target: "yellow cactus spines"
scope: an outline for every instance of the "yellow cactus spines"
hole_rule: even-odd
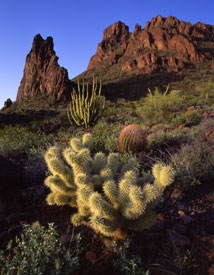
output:
[[[66,148],[68,149],[65,149],[63,154],[66,161],[72,166],[74,174],[76,175],[80,173],[84,173],[85,169],[86,169],[88,173],[91,168],[92,170],[92,163],[91,165],[92,158],[90,157],[90,153],[89,149],[82,149],[77,153],[73,152],[70,148]]]
[[[130,158],[126,164],[125,164],[121,170],[121,174],[125,174],[127,171],[131,170],[135,172],[137,176],[138,174],[139,176],[139,169],[135,166],[137,166],[137,162],[135,158]]]
[[[113,178],[113,173],[111,169],[109,168],[105,168],[101,170],[100,174],[103,180],[103,181],[112,180]]]
[[[104,153],[103,152],[100,152],[96,153],[94,157],[93,164],[92,173],[97,174],[95,173],[100,173],[101,170],[104,169],[105,166],[107,161],[106,162],[106,157]]]
[[[115,153],[110,153],[107,159],[107,167],[110,168],[113,173],[114,174],[115,174],[118,168],[119,162],[119,154]]]
[[[51,191],[56,192],[63,194],[68,194],[74,192],[75,189],[74,186],[68,187],[62,179],[57,175],[53,176],[49,176],[45,181],[45,185],[51,189]]]
[[[68,120],[69,118],[70,123],[74,122],[77,126],[84,126],[87,128],[93,125],[101,115],[101,114],[105,107],[105,97],[101,96],[101,92],[102,84],[100,80],[100,85],[98,94],[96,94],[97,88],[97,77],[96,80],[93,76],[93,82],[92,89],[90,97],[89,96],[89,87],[87,83],[85,87],[85,84],[83,80],[82,87],[82,91],[80,88],[80,84],[78,80],[78,94],[74,88],[73,91],[71,95],[71,103],[68,105],[67,110]],[[86,90],[86,95],[85,92],[85,88]]]
[[[156,183],[159,188],[164,188],[173,182],[174,178],[174,171],[170,165],[166,166],[165,167],[162,163],[158,163],[154,165],[152,171]]]
[[[75,184],[80,187],[82,186],[80,185],[86,186],[84,185],[88,185],[89,179],[89,178],[86,173],[78,173],[76,177],[75,178]]]
[[[171,167],[160,163],[155,165],[150,175],[143,173],[141,177],[134,158],[129,159],[127,164],[120,163],[118,154],[113,153],[106,156],[101,152],[92,157],[89,148],[93,141],[90,134],[86,134],[79,140],[71,140],[70,147],[66,148],[62,151],[55,147],[51,147],[46,154],[45,157],[49,170],[53,173],[45,181],[45,185],[49,187],[51,192],[46,199],[48,204],[67,205],[77,208],[78,212],[72,216],[71,221],[76,227],[82,224],[92,227],[95,231],[99,232],[105,236],[119,239],[126,238],[128,230],[142,230],[151,226],[155,218],[152,208],[157,204],[166,186],[172,183],[174,176],[174,172]]]
[[[95,216],[95,215],[90,217],[90,223],[89,223],[92,228],[96,231],[101,233],[105,236],[109,237],[113,237],[115,234],[116,229],[117,231],[117,225],[115,225],[114,221],[104,218],[101,216]]]
[[[73,185],[73,171],[66,166],[65,163],[61,157],[60,150],[59,148],[55,147],[50,147],[46,153],[45,155],[45,159],[47,164],[50,171],[53,175],[59,175],[64,181],[66,185],[71,186]]]
[[[83,146],[84,146],[90,149],[93,144],[93,139],[91,134],[89,133],[85,134],[84,134],[82,138],[82,142]]]
[[[156,185],[152,184],[148,184],[150,183],[146,184],[145,184],[144,188],[145,198],[146,202],[149,203],[156,199],[158,196],[160,192],[159,191],[159,190]]]
[[[163,164],[159,162],[159,163],[154,164],[153,168],[152,169],[152,173],[155,179],[158,180],[160,178],[160,174],[163,167]]]
[[[171,166],[166,166],[162,168],[160,176],[160,180],[159,181],[161,185],[161,187],[165,187],[172,183],[174,178],[174,171],[173,171]]]
[[[55,200],[54,199],[56,194],[55,193],[51,193],[47,195],[49,196],[46,197],[46,202],[47,200],[48,205],[54,205],[55,204]]]
[[[135,172],[131,170],[129,171],[127,171],[124,176],[124,177],[130,186],[131,185],[135,185],[136,183],[137,177]]]
[[[89,200],[89,207],[92,214],[92,215],[105,217],[106,218],[113,218],[116,213],[113,206],[109,203],[104,200],[102,196],[102,195],[97,192],[93,192],[90,197]]]
[[[84,188],[82,187],[83,188],[78,188],[77,193],[78,198],[78,202],[81,202],[83,206],[84,205],[87,205],[89,203],[89,199],[91,194],[93,190],[94,189],[90,186],[85,186]]]
[[[82,142],[77,138],[73,138],[70,140],[70,144],[72,148],[75,152],[78,152],[86,146],[83,146]]]
[[[80,226],[84,221],[84,220],[83,216],[82,216],[77,213],[75,214],[71,217],[71,223],[75,226]]]
[[[155,213],[151,211],[147,211],[139,218],[135,220],[131,220],[133,221],[131,223],[127,223],[126,226],[129,230],[140,231],[141,231],[143,227],[143,229],[148,229],[152,226],[156,219],[156,217]]]
[[[131,219],[135,220],[140,217],[145,210],[146,202],[145,204],[144,195],[142,190],[143,189],[137,186],[133,186],[130,188],[130,192],[129,196],[131,204],[131,207],[127,207],[126,211],[126,215],[129,219],[133,220]]]
[[[103,190],[110,203],[112,203],[116,209],[119,204],[118,201],[118,188],[114,181],[109,181],[111,180],[107,181],[106,181],[103,186]]]

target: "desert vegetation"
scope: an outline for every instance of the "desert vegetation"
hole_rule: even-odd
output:
[[[74,97],[71,105],[58,103],[53,100],[38,96],[30,100],[26,99],[20,104],[15,103],[5,110],[0,112],[0,154],[23,167],[27,188],[32,188],[33,192],[31,203],[39,214],[23,223],[23,228],[12,236],[8,244],[1,245],[0,268],[2,274],[98,274],[104,265],[106,272],[113,274],[204,274],[210,267],[210,263],[206,256],[209,246],[203,236],[209,236],[206,226],[209,222],[209,217],[214,214],[209,207],[213,206],[214,194],[213,184],[214,174],[214,140],[212,134],[214,113],[211,92],[213,82],[209,81],[202,86],[197,87],[191,97],[185,91],[172,89],[168,86],[163,89],[156,87],[154,91],[149,89],[147,95],[138,101],[129,101],[121,99],[114,102],[106,100],[105,105],[94,96],[91,101],[96,100],[96,104],[90,106],[98,110],[95,116],[92,109],[89,113],[86,121],[81,117],[83,110],[76,113],[74,118],[70,113],[74,110],[70,106],[80,107],[80,103],[86,99],[87,94],[82,93],[82,98]],[[204,246],[205,251],[196,249],[202,242]],[[21,187],[17,192],[25,193]],[[204,214],[207,209],[210,216]],[[90,273],[84,273],[88,267]],[[204,262],[201,266],[200,257]],[[202,204],[206,197],[206,204]]]

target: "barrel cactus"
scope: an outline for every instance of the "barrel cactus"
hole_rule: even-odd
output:
[[[130,124],[126,126],[120,131],[118,138],[118,145],[119,151],[123,153],[130,152],[135,153],[143,151],[146,148],[147,142],[146,132],[138,125],[136,124]]]

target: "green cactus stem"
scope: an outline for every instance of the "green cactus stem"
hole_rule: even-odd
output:
[[[100,79],[100,83],[98,95],[96,93],[98,85],[97,84],[97,78],[95,79],[93,75],[93,81],[91,94],[89,97],[89,86],[87,83],[86,86],[83,79],[82,87],[82,91],[80,87],[80,83],[78,80],[78,93],[74,88],[71,97],[71,101],[67,108],[67,112],[68,118],[71,124],[74,122],[77,126],[83,126],[87,128],[95,123],[101,115],[101,114],[105,107],[105,97],[101,95],[102,83]]]

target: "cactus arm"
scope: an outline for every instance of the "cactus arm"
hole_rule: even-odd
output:
[[[133,230],[135,231],[142,230],[142,228],[147,229],[149,229],[155,221],[156,220],[156,216],[154,212],[151,211],[147,211],[144,215],[139,218],[135,220],[133,220],[127,221],[126,225],[129,230]]]
[[[90,133],[83,135],[82,140],[72,139],[70,143],[70,147],[64,149],[62,153],[56,146],[50,147],[45,156],[46,161],[49,168],[53,175],[49,176],[45,181],[45,185],[49,187],[51,192],[46,199],[48,204],[67,205],[78,208],[78,212],[72,216],[71,221],[75,226],[82,224],[89,226],[106,236],[122,239],[126,237],[128,230],[142,230],[151,226],[155,218],[152,208],[155,206],[162,195],[165,187],[172,183],[174,176],[174,172],[171,167],[160,163],[154,165],[151,176],[143,175],[139,179],[139,174],[136,170],[136,160],[131,157],[126,165],[121,166],[119,159],[117,154],[111,154],[107,157],[101,152],[97,153],[92,159],[89,149],[93,141]]]
[[[114,181],[106,181],[103,186],[103,190],[106,196],[109,201],[114,207],[116,210],[119,206],[118,198],[119,194],[119,191]]]

